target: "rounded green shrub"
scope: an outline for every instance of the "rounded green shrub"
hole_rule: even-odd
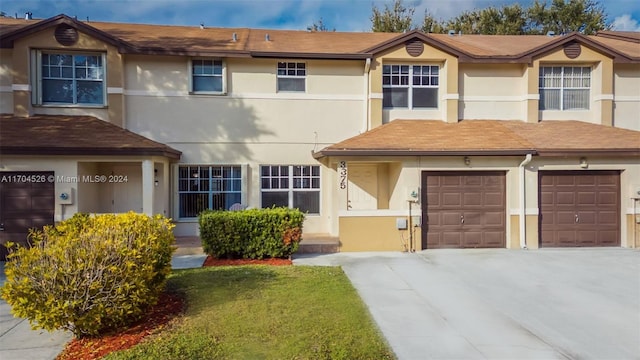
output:
[[[148,307],[156,303],[159,295],[164,288],[167,276],[171,270],[171,258],[175,241],[170,220],[159,215],[152,217],[131,212],[126,214],[89,216],[85,214],[79,214],[52,227],[46,227],[40,231],[33,231],[30,236],[33,246],[29,248],[23,247],[11,248],[5,267],[6,283],[1,289],[1,296],[11,305],[13,314],[28,319],[34,329],[41,328],[49,331],[57,329],[69,330],[79,337],[96,335],[123,327],[140,318]]]
[[[302,230],[305,214],[298,209],[290,209],[283,206],[263,209],[251,209],[239,211],[218,211],[208,210],[199,214],[199,231],[205,253],[217,258],[247,258],[252,259],[275,258],[287,258],[297,251],[300,242],[302,238]]]

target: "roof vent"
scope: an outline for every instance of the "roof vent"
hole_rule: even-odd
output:
[[[33,13],[31,12],[26,12],[25,15],[25,20],[32,20],[33,18]]]
[[[232,41],[235,42],[237,41],[237,33],[234,32],[232,35]]]
[[[267,34],[269,33],[265,34],[265,41],[267,41],[267,42],[271,40],[269,34]]]
[[[455,30],[451,29],[449,30],[448,31],[448,35],[450,36],[454,36],[455,34]]]
[[[546,35],[551,37],[554,36],[555,36],[555,32],[553,31],[548,31],[546,34]]]

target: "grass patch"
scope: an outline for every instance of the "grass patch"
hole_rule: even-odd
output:
[[[175,325],[131,349],[109,355],[106,359],[336,359],[395,359],[393,353],[374,324],[366,308],[342,270],[336,267],[301,267],[235,266],[231,267],[213,267],[175,271],[169,279],[168,287],[173,290],[185,294],[187,301],[186,314]]]

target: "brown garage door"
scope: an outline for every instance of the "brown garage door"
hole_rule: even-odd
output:
[[[422,187],[423,191],[422,200],[423,223],[422,244],[422,249],[445,248],[493,248],[504,247],[506,238],[505,225],[505,172],[422,172]]]
[[[540,173],[539,184],[539,197],[540,215],[539,219],[540,233],[540,247],[616,246],[620,246],[620,177],[618,171],[567,171],[559,172],[548,171]]]
[[[0,172],[0,243],[4,244],[9,241],[26,245],[27,235],[30,228],[40,228],[45,225],[53,224],[55,203],[54,183],[47,178],[53,175],[53,172]],[[5,260],[6,250],[5,246],[0,246],[0,260]]]

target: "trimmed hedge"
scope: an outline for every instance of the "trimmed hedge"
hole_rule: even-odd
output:
[[[1,291],[1,295],[12,307],[13,315],[27,318],[33,327],[48,330],[62,329],[71,331],[78,337],[95,335],[125,327],[142,316],[148,307],[155,304],[165,285],[167,275],[171,272],[171,257],[174,250],[174,237],[170,220],[160,216],[151,217],[131,212],[126,214],[89,216],[85,214],[79,214],[53,227],[48,226],[30,234],[34,244],[31,248],[19,247],[10,249],[5,269],[7,280]]]
[[[239,258],[252,259],[275,258],[287,258],[297,251],[301,239],[304,214],[299,210],[280,207],[265,209],[253,209],[238,211],[204,211],[199,216],[200,235],[205,253],[216,258]]]

